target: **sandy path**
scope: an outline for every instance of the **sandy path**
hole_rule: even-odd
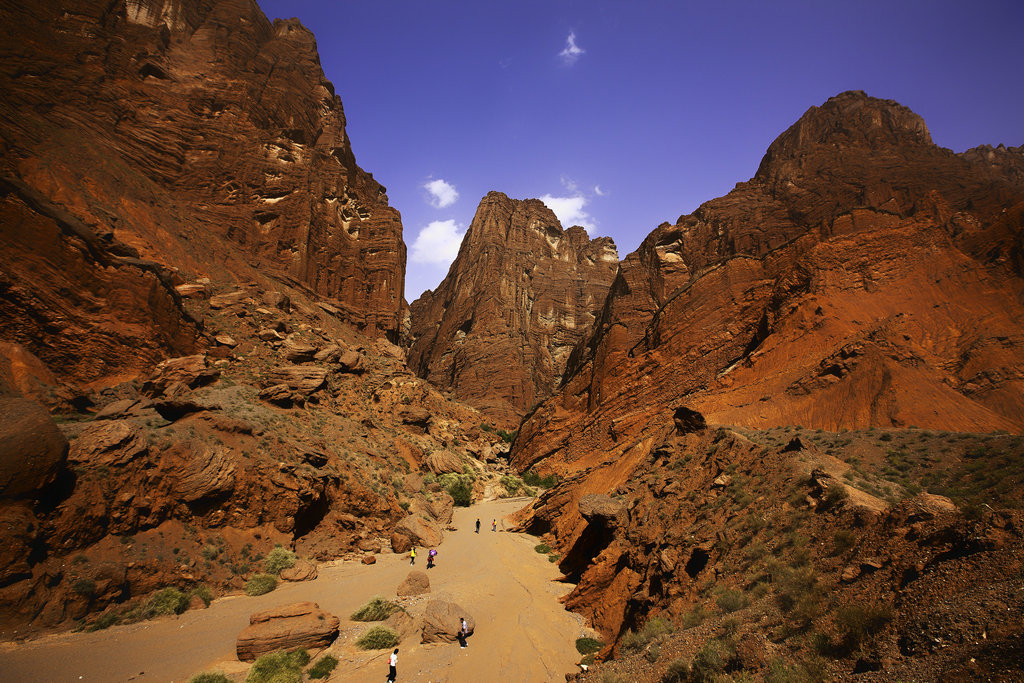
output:
[[[329,651],[341,660],[330,681],[374,681],[386,678],[388,653],[363,653],[350,644],[366,626],[346,621],[348,615],[374,595],[394,596],[395,589],[411,570],[405,556],[384,554],[371,566],[348,562],[322,566],[317,581],[284,585],[262,597],[234,596],[215,601],[209,609],[93,633],[60,634],[22,643],[0,643],[0,680],[33,683],[151,681],[185,681],[197,672],[221,669],[229,674],[246,670],[234,655],[235,639],[255,610],[309,599],[342,618],[342,636]],[[491,520],[511,513],[523,505],[522,501],[493,501],[455,510],[454,524],[460,530],[449,534],[439,550],[437,567],[429,571],[433,597],[452,599],[471,613],[478,628],[465,650],[455,645],[422,645],[410,638],[400,643],[399,681],[441,682],[482,681],[563,681],[565,673],[577,670],[574,640],[583,633],[577,616],[565,612],[556,598],[570,587],[556,583],[557,567],[532,550],[537,541],[532,536],[490,531]],[[477,516],[482,522],[479,536],[472,530]],[[416,569],[425,569],[425,551],[417,561]]]

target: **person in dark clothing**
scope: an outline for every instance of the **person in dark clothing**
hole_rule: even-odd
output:
[[[481,523],[479,518],[477,518],[476,523],[476,533],[478,534],[480,530]]]

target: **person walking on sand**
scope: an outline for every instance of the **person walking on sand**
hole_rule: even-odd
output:
[[[390,656],[389,661],[389,674],[386,683],[395,683],[397,675],[397,670],[398,648],[396,648]]]
[[[481,526],[480,520],[481,519],[477,518],[475,526],[476,526],[476,533],[478,534],[480,530],[480,524]]]
[[[496,532],[496,519],[492,519],[492,532]]]
[[[430,549],[428,553],[427,568],[434,568],[434,559],[437,554],[436,549]]]
[[[410,564],[415,565],[416,553],[414,545],[411,549],[410,556],[411,560]]]
[[[458,636],[461,648],[464,649],[467,647],[466,639],[468,634],[468,629],[467,624],[464,617],[460,617],[460,628]]]

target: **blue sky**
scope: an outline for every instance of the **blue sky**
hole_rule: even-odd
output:
[[[845,90],[856,89],[906,105],[924,118],[936,143],[959,152],[981,144],[1024,145],[1024,43],[1020,38],[1024,1],[801,1],[615,2],[600,0],[494,0],[354,2],[319,0],[258,0],[267,17],[297,17],[316,34],[323,69],[343,101],[357,163],[387,187],[391,204],[401,211],[409,257],[405,296],[410,302],[442,280],[481,198],[492,189],[516,198],[545,198],[566,226],[582,223],[592,236],[612,236],[622,258],[661,222],[670,221],[752,177],[768,144],[808,109]]]

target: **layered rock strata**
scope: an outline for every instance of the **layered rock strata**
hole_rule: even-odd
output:
[[[538,200],[514,200],[499,192],[491,192],[482,200],[449,273],[435,291],[427,291],[411,305],[413,341],[409,353],[409,365],[420,375],[502,423],[514,424],[538,402],[551,395],[559,386],[571,351],[591,327],[618,266],[618,255],[611,238],[590,239],[583,227],[575,226],[564,231],[554,213]]]
[[[182,283],[175,273],[265,284],[272,274],[324,298],[345,318],[370,335],[387,334],[397,339],[402,318],[405,254],[399,213],[388,205],[385,188],[357,166],[346,131],[341,101],[321,70],[313,35],[294,20],[269,22],[253,0],[145,0],[8,3],[0,7],[0,86],[5,94],[0,109],[2,245],[19,253],[0,264],[4,328],[31,320],[59,328],[69,341],[93,325],[97,311],[109,312],[115,324],[99,326],[100,341],[111,334],[135,338],[144,349],[140,361],[189,352],[195,333],[176,309],[177,297],[165,287]],[[140,363],[95,349],[85,354],[81,365],[133,372]],[[49,363],[37,340],[45,336],[26,328],[11,336]],[[49,291],[70,292],[67,302],[48,301]],[[79,379],[91,379],[89,371],[72,367],[65,371]]]
[[[933,144],[923,119],[899,104],[848,91],[809,111],[771,145],[754,178],[674,223],[661,225],[623,262],[591,338],[574,355],[563,389],[525,421],[511,458],[520,470],[544,460],[546,468],[573,471],[638,445],[663,407],[685,403],[704,412],[710,422],[756,426],[795,424],[832,429],[877,426],[908,426],[981,431],[1024,429],[1024,334],[1022,330],[1024,190],[1018,173],[1020,149],[987,149],[958,155]]]

